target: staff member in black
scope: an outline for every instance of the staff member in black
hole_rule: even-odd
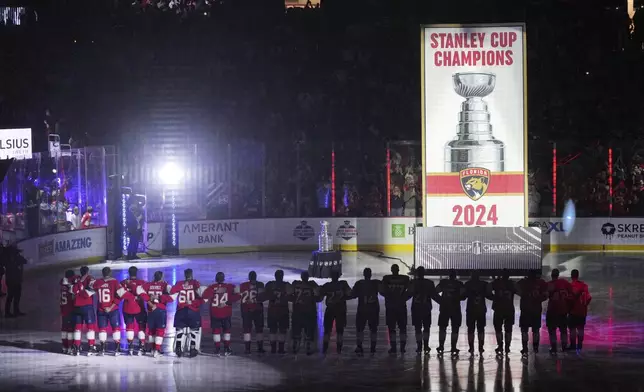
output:
[[[11,246],[4,249],[6,273],[7,297],[5,307],[5,317],[8,318],[19,316],[24,316],[25,314],[20,311],[20,301],[22,289],[23,273],[23,267],[26,261],[20,253],[20,250],[16,246]],[[13,309],[13,314],[10,310]]]
[[[142,220],[143,216],[142,214],[141,207],[137,204],[132,204],[129,208],[129,213],[127,217],[127,228],[129,236],[129,242],[128,249],[127,260],[135,260],[140,258],[137,255],[138,247],[142,237]]]

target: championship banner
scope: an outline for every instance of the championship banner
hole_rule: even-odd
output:
[[[424,226],[503,227],[527,226],[527,137],[525,41],[524,25],[516,24],[488,26],[427,26],[422,28],[421,51],[423,135],[424,198]]]

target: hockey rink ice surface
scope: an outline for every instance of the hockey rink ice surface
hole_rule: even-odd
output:
[[[378,354],[359,358],[354,354],[356,301],[348,302],[348,323],[343,354],[339,356],[335,353],[335,339],[333,335],[328,357],[320,355],[243,355],[239,305],[234,306],[233,327],[233,357],[222,358],[212,357],[213,343],[206,318],[201,349],[204,354],[194,358],[135,356],[73,357],[60,354],[58,285],[65,268],[30,271],[26,274],[21,308],[28,315],[18,319],[0,319],[0,391],[178,391],[182,392],[255,390],[280,391],[410,391],[414,390],[451,391],[642,391],[644,383],[644,299],[644,256],[621,253],[581,253],[577,254],[549,254],[544,261],[544,275],[549,276],[551,268],[560,268],[563,277],[569,278],[571,269],[579,268],[582,280],[588,282],[593,299],[590,308],[583,353],[579,356],[569,353],[549,356],[547,331],[542,327],[540,353],[522,361],[517,300],[517,323],[514,329],[511,354],[507,358],[497,359],[494,353],[496,342],[489,311],[484,355],[469,358],[465,326],[460,329],[460,357],[452,358],[446,354],[441,360],[435,353],[438,337],[436,305],[432,316],[431,353],[429,357],[416,356],[413,326],[408,326],[407,355],[392,357],[387,354],[388,344],[382,302]],[[143,260],[134,264],[120,262],[108,264],[117,279],[125,278],[128,266],[135,265],[140,269],[139,277],[149,281],[156,270],[163,270],[168,282],[182,279],[184,269],[192,267],[196,279],[205,284],[213,283],[217,270],[225,272],[227,281],[238,284],[246,279],[249,270],[256,270],[260,281],[271,281],[275,269],[284,269],[286,281],[295,280],[307,265],[310,252],[252,253]],[[362,275],[363,267],[371,267],[375,278],[382,277],[396,260],[382,258],[373,253],[344,253],[344,277],[352,286]],[[318,348],[321,344],[324,305],[318,304]],[[411,254],[389,254],[411,265]],[[91,265],[91,274],[98,277],[105,264]],[[174,305],[169,307],[169,319],[174,315]],[[409,271],[401,262],[401,272]]]

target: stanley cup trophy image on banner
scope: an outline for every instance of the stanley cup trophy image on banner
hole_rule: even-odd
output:
[[[422,61],[421,67],[423,108],[423,149],[425,226],[497,227],[526,226],[527,118],[525,107],[525,26],[508,24],[492,26],[453,26],[439,25],[423,27],[421,43]]]

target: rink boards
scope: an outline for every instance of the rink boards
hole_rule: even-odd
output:
[[[177,222],[176,241],[180,254],[187,255],[249,251],[315,250],[318,246],[318,237],[320,230],[320,220],[329,221],[329,232],[333,237],[336,247],[344,251],[370,250],[386,252],[412,252],[416,225],[420,222],[420,218],[394,217],[390,218],[291,218],[223,220]],[[572,222],[554,218],[532,218],[529,225],[541,227],[543,251],[644,251],[644,218],[579,218]],[[20,241],[19,245],[31,264],[46,264],[79,261],[95,261],[105,259],[107,228],[94,228],[87,230],[48,235]],[[151,222],[146,225],[144,237],[146,249],[151,256],[160,254],[173,242],[164,234],[169,232],[163,223]],[[9,240],[16,237],[16,233],[4,230],[2,238]]]

